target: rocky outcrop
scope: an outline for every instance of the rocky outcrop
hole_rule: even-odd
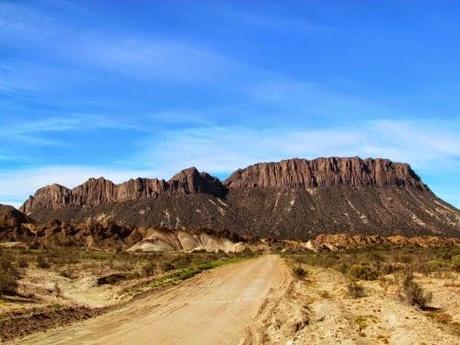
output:
[[[15,225],[0,229],[0,248],[31,248],[70,247],[85,247],[95,249],[128,249],[132,251],[187,251],[202,250],[213,252],[221,250],[227,252],[241,252],[245,247],[236,234],[229,232],[223,232],[216,234],[211,231],[200,230],[184,232],[185,231],[119,225],[111,221],[70,223],[55,221],[38,224],[26,223],[15,223]]]
[[[293,188],[310,188],[340,186],[354,187],[365,186],[379,187],[388,186],[404,187],[409,186],[423,190],[427,189],[409,165],[404,163],[397,163],[384,159],[361,159],[357,157],[347,158],[330,157],[328,158],[318,158],[313,160],[297,159],[284,160],[276,163],[260,163],[235,171],[225,182],[228,188],[251,188],[255,187],[288,189]]]
[[[33,221],[24,214],[13,207],[8,205],[4,205],[0,204],[0,229],[4,229],[17,228],[26,223],[30,223]]]
[[[110,181],[103,178],[91,178],[86,182],[72,189],[55,184],[41,188],[22,205],[21,210],[28,214],[32,213],[36,210],[50,209],[55,210],[65,207],[92,207],[109,203],[143,199],[154,197],[164,194],[177,194],[181,195],[186,194],[205,193],[210,195],[223,197],[226,192],[225,186],[216,178],[204,172],[199,172],[196,168],[192,167],[184,170],[175,175],[168,181],[156,179],[138,178],[117,185]]]
[[[132,179],[116,186],[116,193],[115,200],[120,201],[141,199],[153,197],[160,194],[165,193],[168,189],[168,184],[164,180],[154,179],[140,178]]]
[[[226,189],[219,179],[212,176],[205,172],[200,173],[196,168],[192,167],[193,168],[186,169],[173,176],[168,182],[169,190],[174,193],[185,194],[191,194],[202,193],[209,194],[220,197],[225,197]]]
[[[72,190],[58,184],[51,184],[53,185],[46,186],[37,190],[32,198],[32,196],[21,206],[20,210],[28,215],[34,209],[57,209],[65,207],[71,203],[72,197]]]
[[[218,237],[214,235],[203,232],[195,234],[191,234],[183,231],[170,231],[151,229],[146,237],[127,250],[130,251],[152,252],[161,251],[199,251],[203,250],[209,252],[213,252],[222,251],[226,253],[232,253],[241,252],[247,247],[241,242],[235,242],[228,238],[222,236]]]

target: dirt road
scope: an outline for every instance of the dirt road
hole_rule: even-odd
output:
[[[285,290],[291,279],[289,272],[282,259],[276,256],[263,256],[258,258],[222,267],[202,274],[166,291],[136,301],[123,308],[69,327],[49,331],[45,333],[26,338],[18,343],[23,344],[77,344],[81,345],[90,344],[201,344],[243,344],[247,335],[247,330],[252,321],[269,301],[276,299]]]

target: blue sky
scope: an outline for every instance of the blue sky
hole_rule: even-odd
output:
[[[56,182],[72,187],[92,176],[105,176],[117,182],[139,176],[168,178],[180,169],[191,166],[224,177],[233,170],[259,161],[274,161],[291,157],[344,156],[380,157],[409,162],[434,192],[454,205],[460,207],[460,47],[459,2],[379,1],[251,1],[53,1],[49,0],[11,1],[0,0],[0,202],[18,205],[39,186]]]

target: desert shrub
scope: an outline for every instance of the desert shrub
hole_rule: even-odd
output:
[[[331,253],[317,253],[305,252],[300,254],[296,254],[293,258],[296,263],[301,264],[306,264],[314,266],[329,268],[330,267],[337,266],[340,260],[339,254]]]
[[[74,279],[78,278],[79,274],[79,270],[74,269],[73,270],[71,265],[68,265],[60,271],[59,274],[63,277],[70,279]]]
[[[338,271],[345,275],[349,270],[349,265],[347,263],[343,263],[338,266]]]
[[[145,277],[146,276],[151,276],[155,274],[156,270],[156,264],[153,262],[148,262],[142,267],[142,271]]]
[[[18,281],[18,277],[9,272],[4,271],[0,271],[0,294],[5,295],[14,295],[18,286],[17,279]]]
[[[14,259],[11,255],[3,253],[1,253],[0,258],[0,271],[10,273],[14,275],[18,275],[18,271]]]
[[[307,271],[300,266],[294,266],[292,269],[292,271],[294,275],[297,279],[304,279],[306,277],[307,273]]]
[[[415,305],[421,308],[426,308],[427,304],[431,302],[432,298],[432,293],[424,291],[422,287],[414,281],[413,273],[406,273],[403,277],[401,283],[400,290],[402,294],[403,299],[411,305]]]
[[[358,264],[352,265],[349,271],[349,274],[352,278],[362,280],[374,280],[378,279],[379,275],[378,271],[373,267],[368,265]]]
[[[36,241],[34,241],[29,245],[29,249],[34,250],[36,250],[40,248],[40,244],[37,239]]]
[[[430,271],[433,272],[444,270],[448,265],[447,263],[441,260],[432,260],[428,261],[426,265],[427,265]]]
[[[397,257],[397,260],[402,263],[409,264],[413,262],[413,256],[406,254],[402,254]]]
[[[451,262],[453,269],[457,271],[458,272],[460,272],[460,255],[456,255],[451,258]]]
[[[115,284],[121,281],[123,281],[127,279],[127,277],[125,274],[119,273],[114,273],[105,276],[99,277],[97,280],[97,284],[100,285],[110,285]]]
[[[13,259],[10,255],[1,253],[3,254],[0,257],[0,294],[5,295],[12,295],[16,293],[17,285],[18,287],[17,281],[19,278],[19,273],[16,265]]]
[[[41,256],[38,256],[36,261],[37,267],[44,269],[48,269],[50,268],[50,264],[45,257],[40,255]]]
[[[29,267],[29,263],[25,258],[22,258],[18,259],[18,267],[21,268],[25,268]]]
[[[175,267],[172,263],[165,261],[167,262],[162,262],[160,265],[160,269],[165,272],[167,272],[175,269]]]
[[[178,268],[183,267],[189,266],[193,261],[193,256],[190,254],[186,254],[184,255],[180,255],[173,259],[172,264],[174,266]]]
[[[385,275],[391,274],[398,270],[398,266],[392,263],[384,263],[380,268],[380,272]]]
[[[331,297],[330,293],[328,291],[324,290],[323,290],[319,292],[319,294],[322,298],[326,299],[330,299]]]
[[[367,296],[367,294],[365,289],[363,286],[356,282],[352,282],[348,284],[347,287],[349,294],[352,298],[361,298]]]
[[[65,269],[65,270],[59,272],[59,275],[66,278],[71,279],[73,279],[73,275],[71,271],[69,269]]]

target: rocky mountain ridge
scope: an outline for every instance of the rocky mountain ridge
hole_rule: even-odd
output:
[[[56,184],[49,185],[40,189],[21,206],[20,210],[27,214],[33,212],[34,209],[50,209],[55,210],[64,207],[92,207],[108,203],[149,198],[157,196],[161,194],[185,194],[204,193],[216,196],[224,196],[227,190],[218,179],[204,172],[200,173],[196,168],[192,167],[181,171],[167,181],[154,178],[153,179],[143,178],[132,179],[120,184],[114,184],[113,182],[102,177],[98,178],[91,178],[84,183],[72,189]]]
[[[90,179],[86,182],[72,189],[56,184],[51,185],[41,188],[22,205],[21,212],[30,213],[35,208],[57,209],[68,206],[75,207],[91,207],[107,203],[148,198],[164,194],[190,194],[201,193],[210,194],[217,197],[225,197],[227,189],[236,188],[255,188],[253,187],[286,189],[293,188],[312,188],[338,186],[358,187],[371,186],[379,187],[388,186],[395,186],[399,187],[412,186],[422,190],[428,189],[407,163],[395,163],[386,159],[361,159],[357,157],[346,158],[330,157],[311,160],[301,159],[293,159],[285,160],[275,163],[260,163],[235,171],[223,184],[219,179],[204,172],[200,173],[195,167],[184,169],[167,181],[154,178],[142,178],[132,179],[117,185],[103,177]]]
[[[420,179],[408,164],[394,162],[384,159],[370,159],[329,157],[310,160],[292,159],[274,163],[259,163],[236,171],[223,183],[217,178],[193,168],[185,169],[168,180],[138,178],[117,185],[105,179],[92,179],[71,190],[56,184],[41,189],[25,202],[21,209],[39,222],[45,222],[55,219],[72,223],[81,223],[108,220],[124,226],[149,227],[183,230],[207,229],[217,232],[230,231],[247,238],[262,238],[306,240],[323,233],[344,233],[387,236],[395,234],[415,235],[460,236],[460,211],[437,197]]]

